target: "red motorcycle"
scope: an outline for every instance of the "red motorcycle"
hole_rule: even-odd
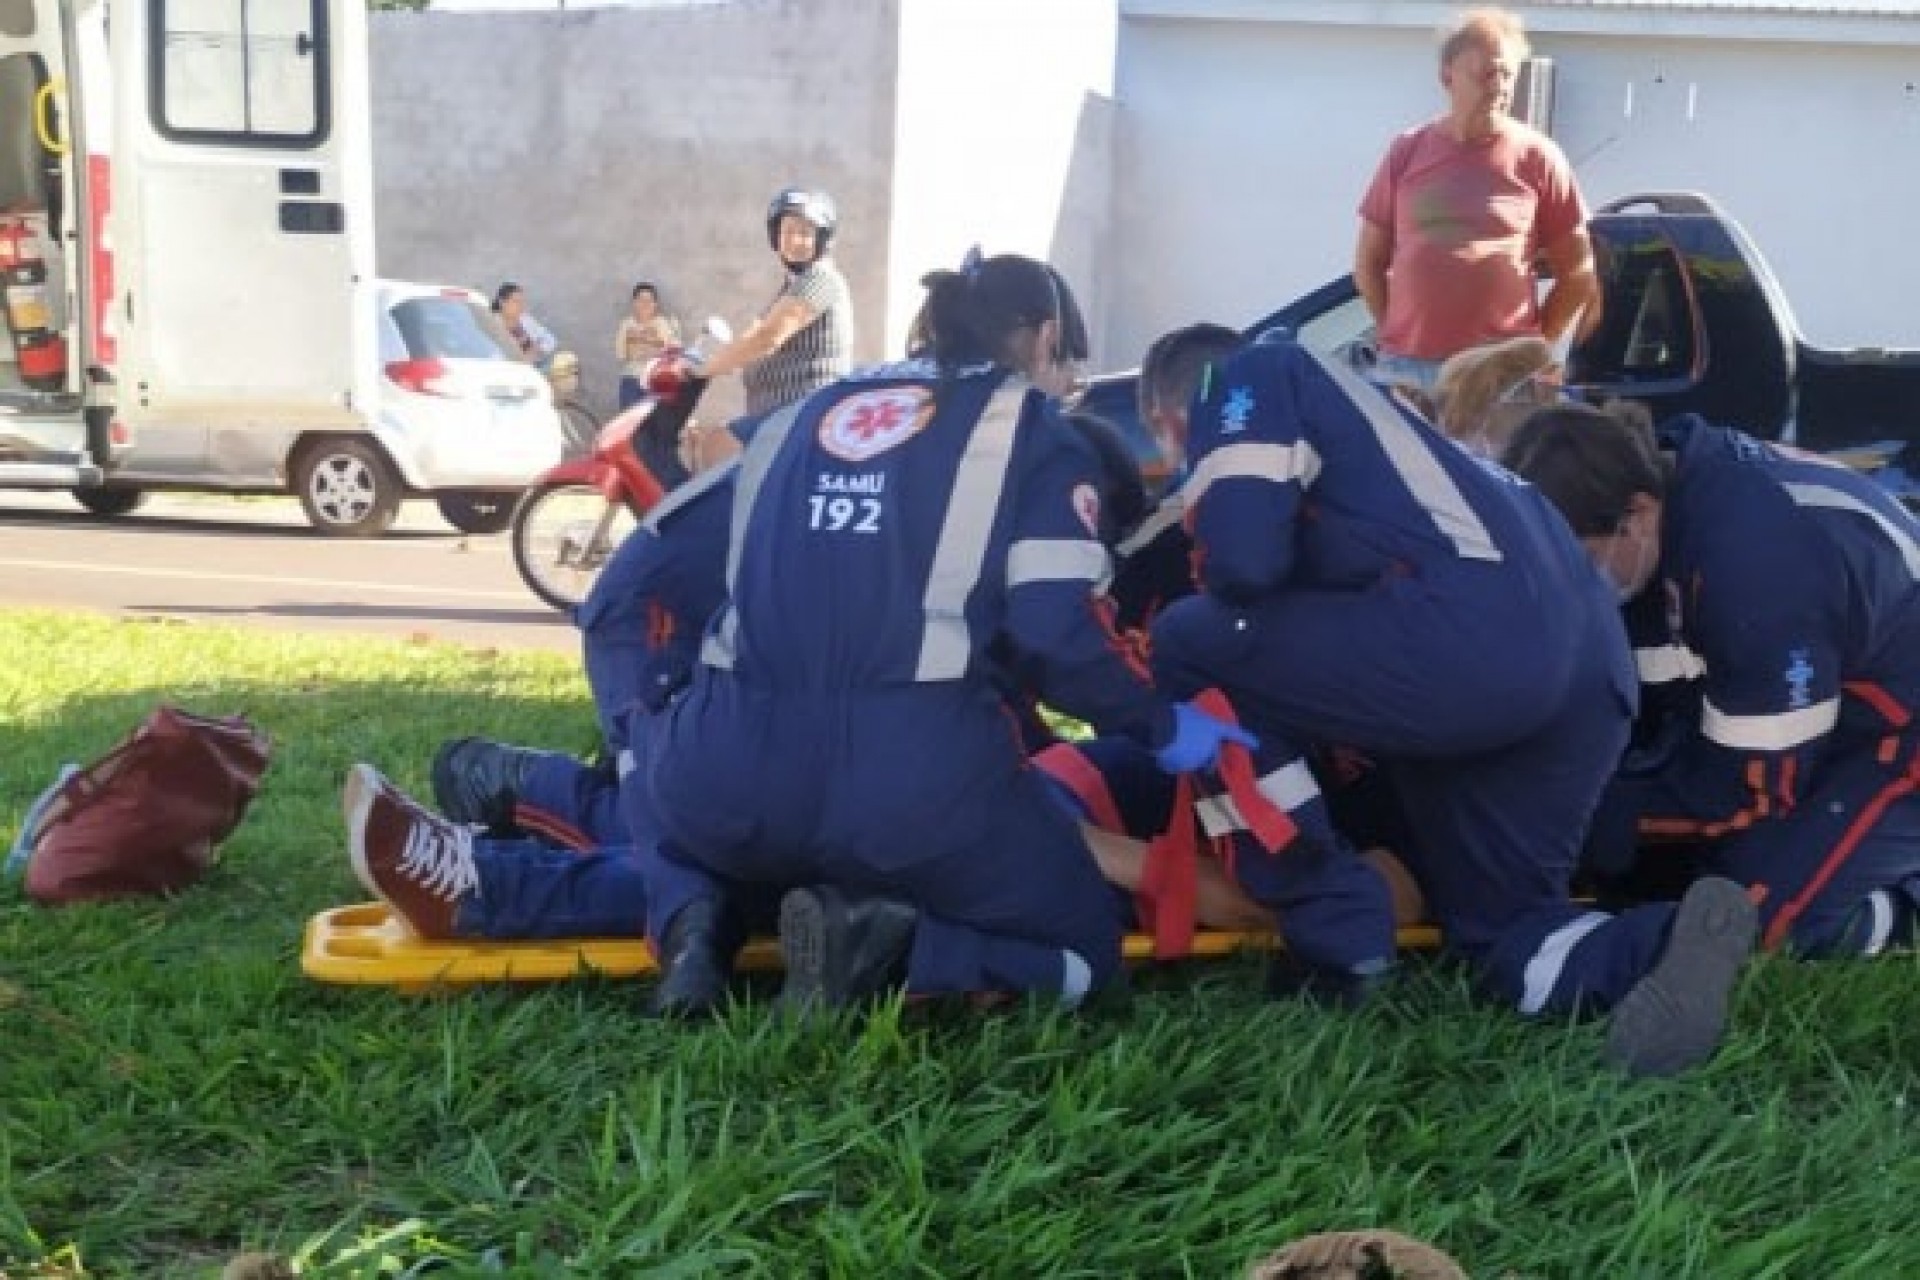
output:
[[[565,613],[580,605],[615,550],[666,492],[690,477],[681,450],[682,437],[708,380],[684,374],[683,349],[672,347],[654,360],[645,374],[649,395],[608,421],[599,431],[589,454],[561,462],[543,474],[524,492],[513,513],[510,534],[514,562],[525,584],[544,602]],[[709,320],[703,339],[723,343],[731,337],[723,321]]]

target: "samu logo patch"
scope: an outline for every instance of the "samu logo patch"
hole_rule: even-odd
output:
[[[1246,431],[1255,408],[1255,397],[1250,387],[1236,386],[1229,390],[1220,411],[1220,435],[1238,434]]]
[[[837,458],[856,463],[871,459],[918,433],[933,416],[932,394],[924,387],[904,386],[861,392],[837,403],[823,416],[817,434],[822,448]]]

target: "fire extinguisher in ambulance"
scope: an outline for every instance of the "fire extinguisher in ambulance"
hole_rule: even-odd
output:
[[[53,328],[46,262],[39,249],[39,238],[25,218],[0,219],[0,289],[4,289],[4,319],[10,332],[22,381],[32,390],[56,392],[65,388],[67,369],[67,349],[64,335]]]

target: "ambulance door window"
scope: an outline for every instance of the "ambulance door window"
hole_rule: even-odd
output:
[[[36,25],[35,0],[0,0],[0,36],[27,38],[35,35]]]
[[[154,127],[171,141],[308,149],[325,141],[329,128],[328,74],[328,33],[324,0],[146,0],[151,6],[156,62],[152,70]]]
[[[47,79],[39,56],[31,54],[14,54],[0,57],[0,215],[46,209],[46,168],[37,126],[36,110],[40,90]]]

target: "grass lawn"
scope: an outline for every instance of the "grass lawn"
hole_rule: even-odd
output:
[[[337,793],[347,765],[368,758],[424,794],[426,762],[439,739],[465,731],[582,749],[593,733],[579,676],[562,657],[15,612],[0,621],[0,830],[5,840],[61,761],[97,756],[163,696],[204,712],[246,711],[273,733],[278,751],[261,796],[209,881],[174,901],[50,912],[0,888],[0,1275],[207,1277],[243,1247],[299,1258],[304,1275],[347,1276],[1231,1276],[1286,1239],[1319,1229],[1384,1224],[1438,1241],[1479,1277],[1884,1277],[1920,1275],[1920,963],[1906,956],[1867,965],[1760,965],[1742,987],[1733,1042],[1709,1068],[1673,1083],[1633,1084],[1598,1070],[1594,1026],[1532,1025],[1476,1002],[1451,968],[1416,964],[1393,998],[1357,1017],[1262,1001],[1252,960],[1142,978],[1130,1002],[1076,1019],[1030,1009],[992,1016],[888,1010],[864,1021],[790,1027],[749,1008],[710,1028],[659,1027],[636,1016],[632,986],[595,983],[422,998],[309,984],[295,963],[302,923],[313,910],[359,897],[345,859]]]

